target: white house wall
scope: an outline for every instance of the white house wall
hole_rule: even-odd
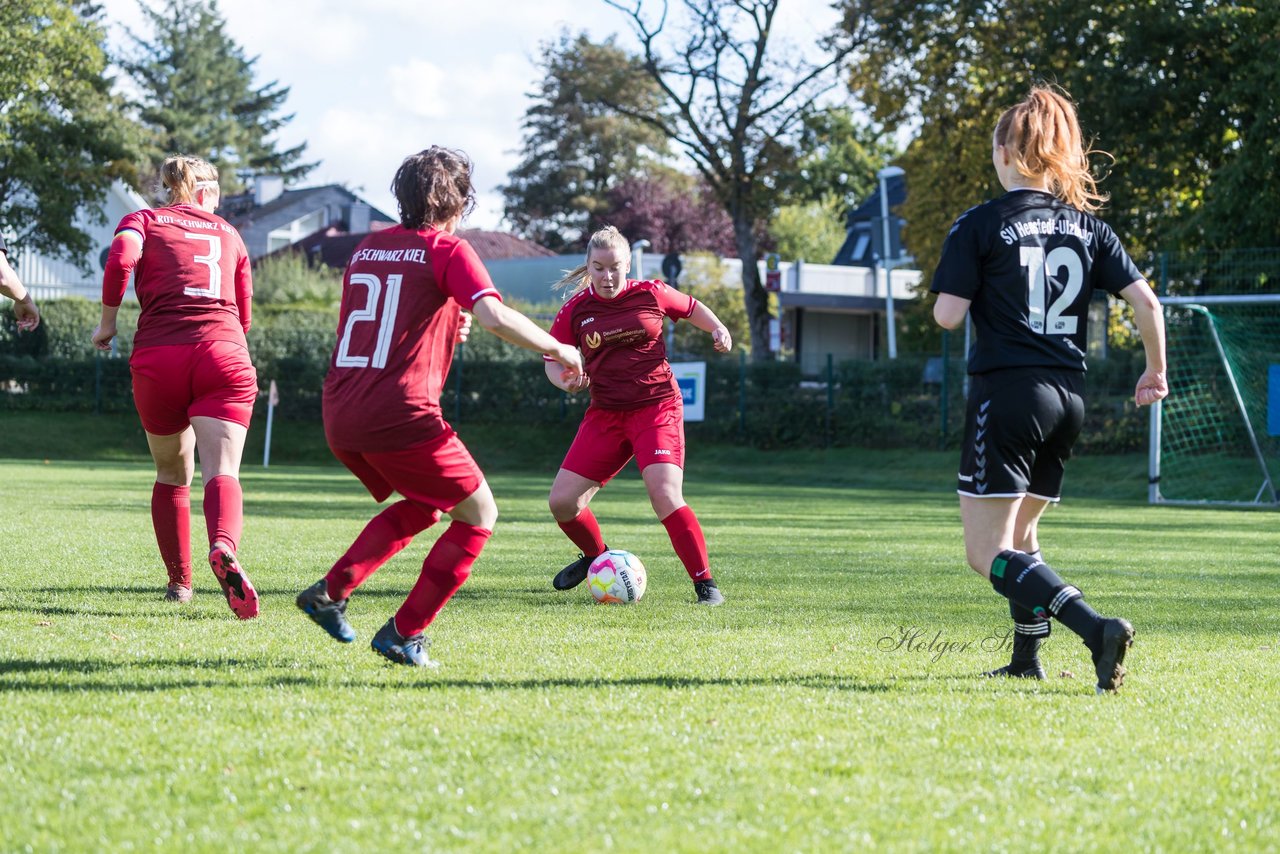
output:
[[[880,319],[879,315],[816,311],[811,309],[803,311],[800,330],[801,342],[800,363],[802,372],[809,376],[825,374],[828,354],[835,364],[850,360],[867,360],[875,358],[876,331],[874,326]]]
[[[87,272],[72,260],[50,256],[30,250],[20,249],[11,255],[10,259],[20,279],[38,301],[69,296],[81,296],[94,300],[100,299],[103,267],[100,261],[114,236],[114,231],[121,218],[132,212],[150,207],[142,197],[122,182],[116,180],[100,206],[105,218],[103,222],[91,222],[89,216],[82,212],[76,219],[77,227],[89,234],[92,248],[82,260]],[[134,298],[131,289],[126,298]]]

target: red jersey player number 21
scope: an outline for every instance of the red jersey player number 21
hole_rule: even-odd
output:
[[[446,513],[452,522],[426,555],[419,578],[396,613],[373,635],[373,651],[400,665],[432,666],[424,631],[469,576],[471,568],[490,536],[497,517],[496,503],[482,472],[441,413],[440,395],[457,344],[469,334],[468,310],[482,326],[505,340],[548,357],[572,379],[582,375],[582,359],[575,346],[564,345],[504,303],[471,246],[455,233],[461,219],[474,203],[470,161],[460,152],[434,147],[406,158],[391,184],[400,210],[400,225],[368,235],[355,251],[345,273],[336,342],[323,394],[324,425],[330,449],[380,503],[396,492],[401,497],[375,516],[324,577],[297,595],[297,606],[338,642],[352,642],[357,634],[345,615],[349,598],[371,574]]]

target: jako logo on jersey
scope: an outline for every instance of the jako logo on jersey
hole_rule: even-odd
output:
[[[589,317],[582,320],[580,326],[584,326],[594,322],[595,318],[593,317]]]
[[[595,349],[599,347],[601,343],[601,335],[598,333],[592,333],[585,336],[584,341],[588,349]]]
[[[673,452],[671,450],[661,449],[657,449],[654,451],[654,455],[668,455],[666,456],[672,455]]]

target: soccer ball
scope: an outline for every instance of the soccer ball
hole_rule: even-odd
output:
[[[595,600],[600,603],[630,604],[641,600],[646,588],[646,571],[640,560],[629,551],[613,549],[600,554],[590,565],[587,576],[587,586]]]

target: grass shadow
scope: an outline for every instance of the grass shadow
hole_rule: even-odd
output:
[[[265,686],[323,687],[389,687],[381,679],[327,678],[325,674],[302,674],[276,675],[265,671],[269,668],[294,669],[294,665],[238,659],[187,660],[167,658],[126,662],[77,659],[19,659],[0,663],[0,690],[57,693],[155,691],[200,687],[216,688],[245,687],[249,684]],[[540,691],[550,689],[577,689],[590,690],[645,687],[675,690],[709,687],[749,688],[754,687],[790,687],[828,691],[884,693],[894,690],[896,680],[867,680],[829,674],[806,674],[765,677],[728,677],[658,674],[650,676],[619,677],[610,679],[571,677],[515,679],[427,679],[391,687],[418,690],[503,690]],[[178,670],[220,670],[239,666],[261,671],[261,678],[245,680],[173,678],[150,683],[126,678],[131,671]],[[59,682],[51,684],[32,683],[20,677],[25,674],[109,676],[105,681]],[[408,672],[388,662],[385,669]]]

